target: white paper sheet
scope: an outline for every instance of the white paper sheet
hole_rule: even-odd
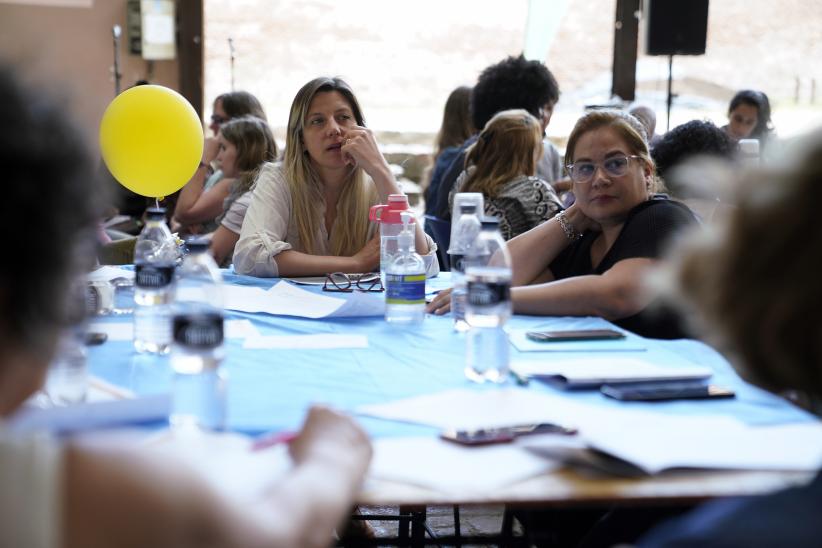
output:
[[[532,341],[526,337],[527,329],[507,329],[510,343],[521,352],[638,352],[645,351],[646,347],[638,337],[629,334],[625,339],[609,340],[577,341],[544,342]]]
[[[361,414],[387,419],[423,424],[446,429],[474,429],[551,422],[564,426],[582,429],[591,424],[607,421],[611,424],[629,423],[638,412],[582,404],[565,397],[516,388],[491,388],[486,390],[457,389],[380,404],[360,406],[356,411]]]
[[[87,332],[95,332],[106,333],[110,341],[128,341],[133,340],[133,322],[91,322],[87,328]],[[256,327],[248,319],[233,319],[224,321],[225,337],[235,339],[257,338],[261,336]]]
[[[546,358],[539,361],[520,360],[512,362],[511,369],[523,377],[555,377],[568,387],[596,386],[608,383],[696,379],[704,379],[713,375],[710,368],[695,366],[685,367],[681,366],[667,367],[636,358],[602,357],[598,358],[570,359],[556,359]]]
[[[292,466],[292,462],[284,444],[256,452],[250,450],[253,440],[243,435],[226,433],[209,433],[193,431],[185,432],[166,431],[151,437],[142,448],[168,460],[176,460],[197,474],[215,490],[239,503],[251,503],[260,500],[265,493],[275,488]]]
[[[372,293],[355,291],[351,293],[334,293],[335,296],[322,295],[302,289],[285,281],[280,281],[267,291],[257,288],[227,286],[225,296],[227,309],[255,313],[263,313],[311,318],[374,316],[384,315],[384,295],[380,293]]]
[[[672,468],[747,469],[815,471],[822,465],[822,424],[815,422],[759,427],[746,425],[730,417],[712,416],[658,416],[646,415],[637,419],[630,428],[614,429],[605,424],[588,426],[583,436],[590,446],[633,463],[651,474]]]
[[[387,438],[374,440],[374,455],[369,471],[369,478],[391,481],[418,486],[445,493],[456,494],[488,492],[549,471],[558,465],[512,444],[477,447],[465,447],[435,438],[416,437],[412,438]]]
[[[243,347],[247,349],[324,349],[347,348],[368,348],[368,340],[365,335],[343,334],[312,334],[308,335],[271,335],[250,337],[245,340]]]

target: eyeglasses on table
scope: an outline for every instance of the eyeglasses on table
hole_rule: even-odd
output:
[[[383,292],[384,288],[379,273],[349,274],[338,272],[327,274],[323,287],[323,291],[332,292],[351,292],[355,289],[360,291],[369,292]]]

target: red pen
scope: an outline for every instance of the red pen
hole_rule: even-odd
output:
[[[254,440],[251,449],[253,451],[258,451],[283,443],[287,444],[293,441],[299,434],[298,432],[286,431],[282,431],[274,433],[264,434]]]

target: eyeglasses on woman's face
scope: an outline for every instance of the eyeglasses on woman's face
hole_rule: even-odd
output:
[[[596,173],[597,167],[602,167],[606,174],[613,177],[619,177],[625,175],[627,172],[630,160],[635,159],[642,159],[642,157],[637,155],[617,155],[608,158],[601,162],[581,161],[567,165],[566,169],[571,179],[576,183],[587,183],[591,181]]]
[[[323,287],[323,291],[332,292],[351,292],[355,289],[367,292],[382,292],[384,289],[379,273],[366,273],[358,275],[350,275],[340,272],[335,272],[327,275]]]

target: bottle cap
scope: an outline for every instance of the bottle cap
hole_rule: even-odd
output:
[[[164,220],[166,213],[166,209],[162,207],[150,207],[146,209],[146,218],[149,220]]]
[[[500,223],[498,218],[494,217],[490,217],[486,216],[481,219],[481,225],[483,230],[490,229],[498,229]]]
[[[740,153],[746,156],[755,156],[759,154],[759,139],[742,139],[738,141]]]
[[[390,194],[388,197],[388,203],[390,204],[394,202],[401,202],[406,204],[408,203],[408,199],[406,195],[404,194]]]
[[[208,251],[211,242],[208,238],[202,237],[190,237],[185,240],[186,249],[188,253],[202,253]]]

